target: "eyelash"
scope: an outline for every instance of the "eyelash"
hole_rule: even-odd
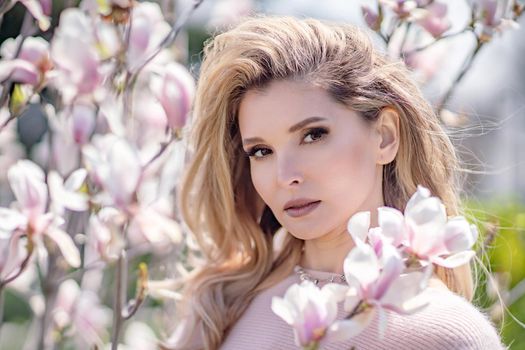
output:
[[[320,137],[310,142],[304,143],[307,144],[311,144],[321,140],[329,132],[328,129],[321,127],[314,127],[316,128],[311,128],[306,131],[303,135],[303,139],[307,136],[311,134],[317,133],[320,134]],[[257,160],[261,159],[265,157],[265,155],[261,156],[255,156],[256,153],[261,150],[267,150],[268,148],[256,146],[251,147],[247,152],[245,152],[247,156],[256,160]]]

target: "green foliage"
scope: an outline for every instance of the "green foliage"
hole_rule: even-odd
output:
[[[525,323],[525,287],[521,293],[515,293],[521,288],[519,284],[525,279],[525,205],[517,200],[507,198],[481,202],[466,201],[464,210],[469,221],[476,223],[481,232],[478,247],[481,252],[478,256],[485,267],[495,275],[500,275],[499,292],[503,299],[509,304],[509,310],[515,318]],[[502,314],[500,302],[497,297],[487,291],[487,276],[482,268],[478,268],[478,285],[475,297],[475,303],[488,312],[496,324],[500,325],[504,343],[514,350],[525,350],[525,329],[521,326],[506,312]],[[483,242],[490,242],[482,251]],[[495,235],[490,239],[491,234]]]

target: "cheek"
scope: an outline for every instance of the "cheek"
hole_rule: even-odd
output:
[[[266,203],[270,203],[269,201],[271,197],[271,193],[270,180],[271,180],[269,170],[261,164],[255,164],[251,163],[250,166],[251,180],[254,187],[257,192],[262,199]]]
[[[325,178],[325,183],[329,192],[336,194],[340,198],[350,199],[360,197],[364,193],[368,191],[375,181],[376,164],[374,155],[372,151],[372,146],[364,139],[356,140],[341,142],[336,145],[331,153],[327,155],[325,164],[319,167]]]

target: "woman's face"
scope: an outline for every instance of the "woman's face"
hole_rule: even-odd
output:
[[[355,213],[364,210],[373,211],[383,204],[381,183],[382,179],[382,166],[378,160],[381,138],[377,130],[357,113],[336,102],[322,89],[303,82],[289,81],[274,81],[261,91],[249,90],[242,99],[239,109],[239,126],[245,152],[250,155],[250,166],[253,185],[264,202],[268,205],[279,222],[295,237],[306,240],[322,238],[328,234],[337,235],[346,231],[347,220]],[[286,209],[288,201],[305,198],[307,202],[317,202],[302,209]]]

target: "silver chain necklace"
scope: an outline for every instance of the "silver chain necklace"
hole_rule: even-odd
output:
[[[329,278],[322,279],[316,278],[307,273],[303,268],[299,266],[295,266],[294,271],[297,275],[298,274],[301,281],[307,280],[312,282],[316,285],[317,285],[322,282],[328,282],[332,283],[336,281],[342,283],[346,282],[346,279],[344,275],[339,274],[335,274],[333,275]]]

